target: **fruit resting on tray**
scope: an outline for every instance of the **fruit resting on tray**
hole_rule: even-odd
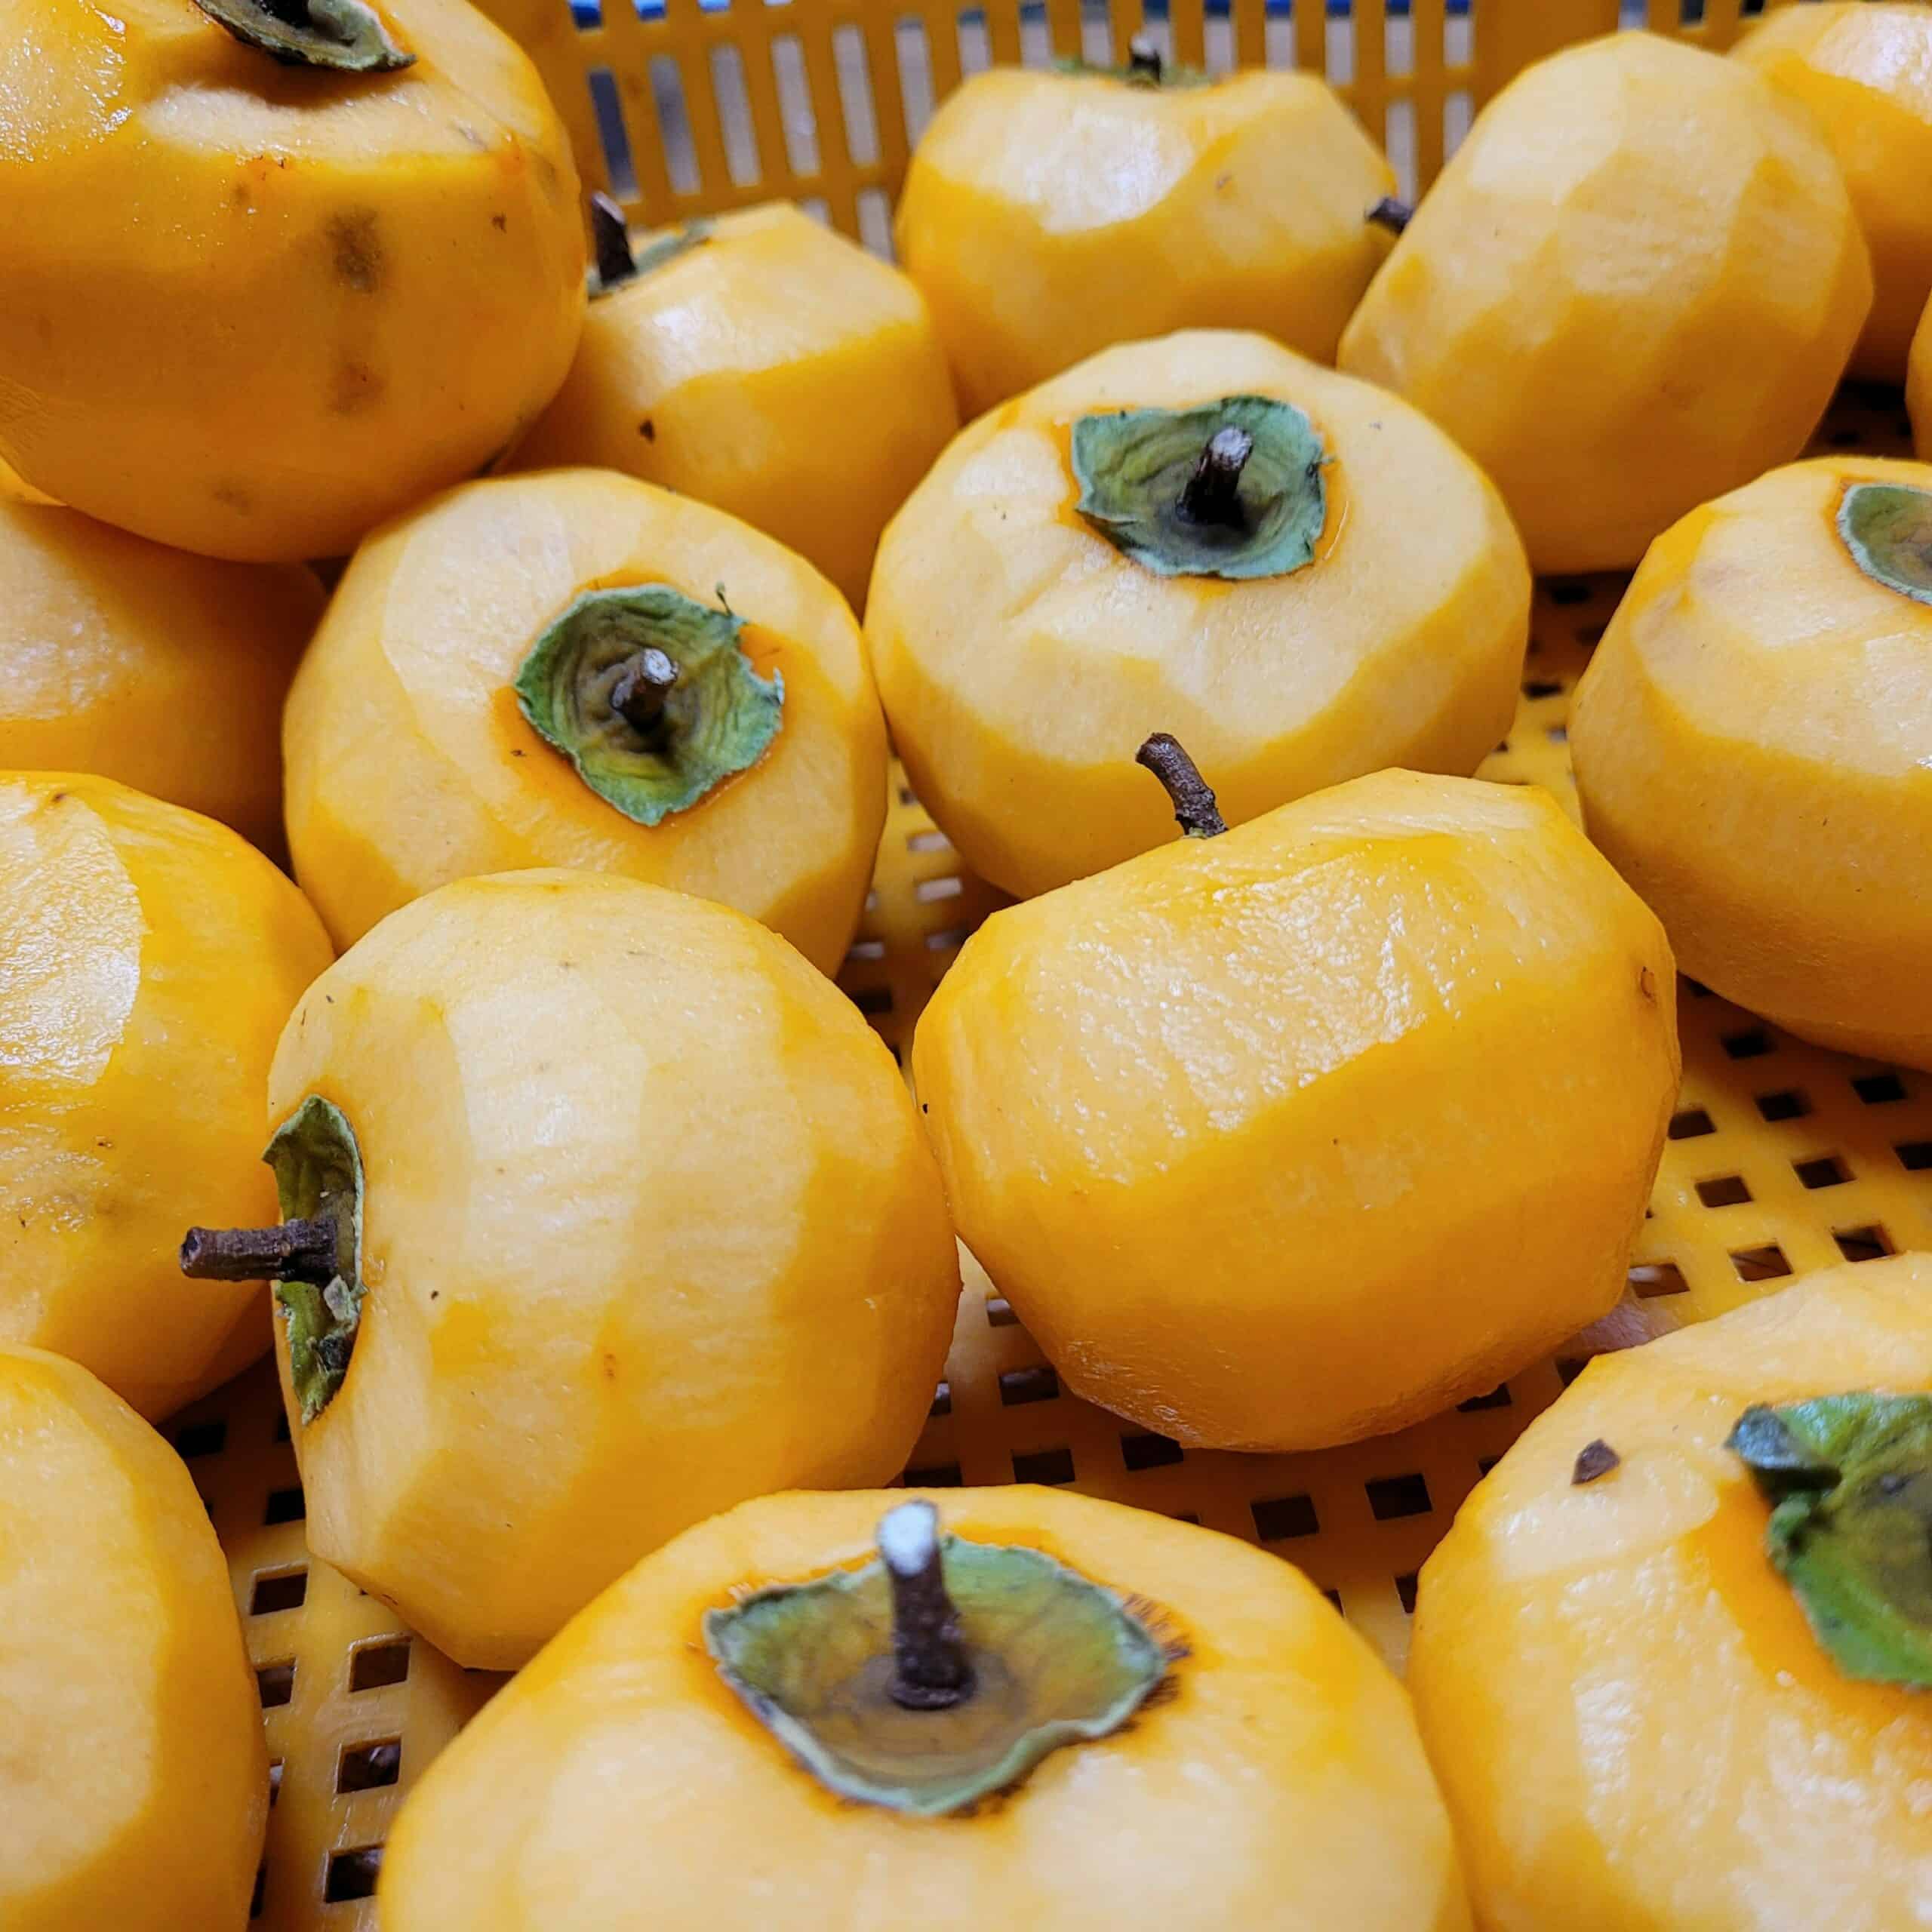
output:
[[[1711,1072],[1681,1104],[1676,970],[1820,1047],[1932,1072],[1932,463],[1850,449],[1798,461],[1847,368],[1932,447],[1932,7],[1822,5],[1776,12],[1732,57],[1636,32],[1561,50],[1497,91],[1478,22],[1483,111],[1418,208],[1340,95],[1308,73],[1211,77],[1141,37],[1115,66],[977,75],[942,104],[906,173],[892,268],[787,204],[647,193],[650,227],[580,186],[565,131],[591,116],[563,0],[0,0],[0,1927],[33,1932],[323,1932],[362,1894],[284,1866],[321,1793],[276,1787],[220,1552],[188,1475],[154,1426],[273,1351],[313,1555],[463,1667],[518,1673],[444,1756],[305,1664],[272,1736],[396,1754],[329,1826],[388,1932],[976,1932],[992,1924],[1121,1932],[1900,1932],[1932,1916],[1932,1255],[1825,1273],[1674,1337],[1622,1297],[1672,1119],[1737,1131]],[[1360,1497],[1375,1437],[1476,1401],[1550,1354],[1600,1355],[1475,1488],[1418,1582],[1409,1694],[1298,1568],[1208,1527],[1052,1488],[940,1487],[907,1467],[939,1388],[969,1447],[996,1398],[947,1364],[966,1246],[1104,1440],[1171,1454],[1136,1493],[1186,1515],[1216,1451],[1297,1453],[1284,1489]],[[1536,570],[1635,568],[1574,702],[1517,718]],[[895,777],[888,730],[933,819],[885,835],[959,855],[920,946],[864,921]],[[1932,1245],[1932,1198],[1884,1235],[1807,1211],[1820,1161],[1791,1140],[1755,1214],[1823,1250]],[[1580,805],[1470,775],[1524,729],[1573,735]],[[600,26],[614,61],[696,31],[689,8]],[[843,72],[819,0],[795,20],[821,106]],[[853,949],[891,1049],[829,977]],[[1860,1091],[1917,1096],[1918,1074],[1866,1067]],[[748,23],[706,9],[707,57]]]

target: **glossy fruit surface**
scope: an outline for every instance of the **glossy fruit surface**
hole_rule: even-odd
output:
[[[229,823],[258,846],[272,851],[281,843],[280,713],[290,678],[324,605],[321,585],[306,567],[229,565],[163,548],[65,509],[0,500],[0,768],[92,771]]]
[[[1915,492],[1928,540],[1932,532],[1932,466],[1835,456],[1788,466],[1691,513],[1651,546],[1577,690],[1569,731],[1580,795],[1591,836],[1663,920],[1684,970],[1724,995],[1804,1037],[1845,1051],[1932,1067],[1932,909],[1922,885],[1932,869],[1932,604],[1874,579],[1860,567],[1839,527],[1848,492],[1872,484]],[[1927,598],[1932,598],[1932,568],[1920,560]]]
[[[611,472],[556,471],[474,483],[440,497],[373,538],[351,565],[297,678],[286,714],[287,820],[295,869],[340,943],[347,945],[397,906],[454,878],[519,868],[565,865],[623,874],[724,901],[772,925],[828,973],[843,958],[866,891],[885,808],[887,749],[883,723],[856,622],[831,586],[795,554],[715,509]],[[744,620],[739,645],[758,675],[783,682],[782,724],[756,762],[651,826],[635,821],[592,789],[520,708],[516,681],[540,635],[586,592],[655,583]]]
[[[789,205],[775,202],[647,237],[637,247],[641,273],[593,299],[571,374],[514,459],[519,469],[578,463],[615,468],[724,509],[794,549],[832,580],[855,609],[862,607],[879,532],[958,426],[945,357],[919,292],[904,275]],[[654,266],[652,251],[691,243]]]
[[[1832,1269],[1770,1298],[1635,1350],[1601,1358],[1530,1428],[1472,1496],[1422,1573],[1408,1678],[1429,1748],[1454,1812],[1479,1924],[1497,1932],[1540,1932],[1562,1924],[1588,1932],[1896,1931],[1921,1915],[1932,1827],[1916,1798],[1932,1774],[1922,1691],[1848,1678],[1826,1654],[1765,1551],[1769,1505],[1724,1440],[1746,1407],[1866,1389],[1906,1395],[1932,1390],[1932,1257],[1911,1255]],[[1604,1442],[1621,1460],[1595,1481],[1574,1483],[1575,1458],[1592,1441]]]
[[[1617,1302],[1678,1086],[1672,962],[1658,923],[1542,791],[1387,771],[1309,797],[1217,837],[1171,846],[992,917],[968,943],[918,1021],[912,1066],[961,1235],[1075,1392],[1185,1444],[1256,1450],[1313,1448],[1397,1429],[1494,1386]]]
[[[779,1924],[803,1932],[910,1923],[946,1932],[1009,1922],[1017,1900],[1038,1932],[1347,1926],[1354,1932],[1463,1932],[1469,1923],[1447,1832],[1400,1687],[1297,1571],[1234,1540],[1076,1494],[1019,1487],[936,1492],[944,1528],[962,1539],[1034,1546],[1137,1603],[1176,1648],[1172,1694],[1149,1705],[1126,1730],[1053,1753],[1009,1795],[964,1817],[918,1818],[837,1799],[794,1762],[726,1686],[703,1647],[703,1617],[741,1591],[864,1561],[878,1519],[903,1494],[770,1497],[690,1531],[608,1590],[499,1697],[432,1770],[391,1838],[380,1893],[385,1932],[423,1932],[458,1921],[476,1932],[530,1932],[566,1922],[577,1932],[628,1932],[647,1896],[653,1926],[738,1932]]]
[[[312,1094],[339,1107],[355,1134],[364,1176],[361,1318],[340,1391],[297,1434],[310,1544],[466,1666],[513,1668],[638,1556],[699,1518],[756,1493],[879,1483],[898,1473],[933,1398],[959,1287],[955,1251],[934,1162],[891,1054],[849,1002],[777,937],[728,909],[630,881],[586,872],[532,872],[457,883],[388,918],[318,980],[289,1020],[269,1083],[272,1119],[281,1124]]]
[[[1633,565],[1651,539],[1694,506],[1798,454],[1829,402],[1871,306],[1871,266],[1843,176],[1816,122],[1745,64],[1647,34],[1623,32],[1571,48],[1526,70],[1484,109],[1385,264],[1348,328],[1340,355],[1343,368],[1396,390],[1440,423],[1492,477],[1509,503],[1538,573],[1582,571]]]
[[[1914,330],[1932,292],[1932,206],[1918,186],[1932,175],[1932,11],[1921,4],[1831,3],[1783,9],[1769,15],[1739,45],[1736,54],[1806,106],[1822,125],[1843,170],[1872,257],[1875,287],[1874,306],[1851,361],[1854,374],[1894,385],[1901,380]]]
[[[189,1223],[272,1219],[275,1187],[262,1161],[264,1084],[278,1035],[298,997],[331,957],[315,915],[285,875],[226,827],[95,776],[31,771],[0,776],[0,1341],[44,1348],[82,1361],[139,1411],[158,1419],[212,1389],[268,1350],[271,1334],[260,1284],[184,1282],[175,1252]]]
[[[1397,186],[1388,162],[1325,83],[1309,74],[1251,72],[1216,84],[1144,85],[1101,74],[1042,73],[1003,67],[971,78],[944,102],[915,150],[895,219],[899,257],[925,294],[952,362],[963,414],[970,417],[1109,345],[1195,326],[1254,328],[1317,359],[1332,361],[1342,328],[1389,245],[1366,212]]]
[[[0,1709],[5,1711],[5,1748],[0,1751],[0,1919],[11,1932],[244,1932],[260,1853],[269,1787],[259,1700],[242,1641],[226,1564],[186,1469],[162,1440],[79,1366],[38,1351],[0,1343]]]
[[[343,554],[380,520],[475,471],[513,441],[565,377],[582,321],[583,245],[576,174],[565,133],[525,55],[461,0],[387,0],[381,19],[414,63],[377,74],[288,66],[236,38],[190,0],[131,0],[109,11],[72,0],[5,0],[0,37],[15,53],[0,100],[0,222],[8,232],[8,300],[0,306],[0,458],[62,503],[165,543],[238,560],[288,561]],[[224,0],[230,8],[274,16],[271,0]]]
[[[1111,349],[978,420],[957,438],[887,531],[867,613],[866,635],[897,746],[919,797],[976,871],[1008,892],[1028,896],[1100,869],[1175,836],[1171,813],[1132,758],[1151,730],[1174,732],[1211,774],[1229,821],[1238,823],[1319,787],[1393,764],[1467,774],[1497,745],[1512,718],[1527,626],[1529,578],[1521,549],[1495,490],[1444,435],[1397,398],[1324,370],[1254,334],[1201,331]],[[1313,435],[1321,492],[1309,561],[1274,574],[1235,580],[1149,569],[1081,515],[1072,438],[1120,411],[1202,412],[1204,430],[1225,404],[1257,397],[1298,414]]]

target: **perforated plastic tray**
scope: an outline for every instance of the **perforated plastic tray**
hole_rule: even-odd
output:
[[[648,17],[617,0],[585,32],[564,0],[482,0],[531,49],[574,131],[587,181],[610,181],[641,219],[658,222],[783,194],[820,207],[837,226],[883,245],[888,202],[932,100],[987,58],[1118,57],[1144,20],[1141,0],[954,9],[949,0],[670,0]],[[261,1690],[275,1795],[254,1921],[275,1932],[370,1932],[380,1847],[410,1785],[500,1681],[460,1669],[305,1549],[301,1491],[272,1372],[264,1364],[175,1420],[169,1431],[202,1491],[226,1549]],[[1063,1395],[1036,1347],[970,1267],[946,1381],[907,1472],[921,1483],[1053,1482],[1180,1516],[1260,1543],[1301,1565],[1399,1668],[1417,1570],[1469,1490],[1579,1364],[1572,1350],[1417,1429],[1322,1455],[1247,1458],[1183,1450]],[[1647,1313],[1671,1321],[1703,1319],[1836,1261],[1932,1244],[1932,1080],[1807,1048],[1687,983],[1680,1002],[1685,1082],[1630,1279]],[[1350,18],[1247,0],[1211,14],[1201,0],[1179,0],[1154,27],[1174,58],[1211,67],[1287,62],[1329,69],[1413,182],[1427,183],[1475,105],[1531,57],[1618,23],[1619,0],[1478,0],[1473,28],[1437,0],[1357,4]],[[906,790],[896,792],[864,923],[841,981],[903,1058],[921,1006],[967,935],[1000,900],[974,879]],[[1620,579],[1541,586],[1517,722],[1482,775],[1541,785],[1574,804],[1563,732],[1570,690],[1614,606]],[[1904,454],[1907,431],[1895,397],[1847,393],[1835,408],[1821,443]],[[1647,0],[1649,25],[1722,46],[1737,32],[1742,0]]]
[[[1062,1393],[1036,1347],[978,1270],[970,1267],[945,1383],[907,1471],[920,1484],[1054,1483],[1189,1519],[1262,1543],[1303,1567],[1398,1669],[1404,1659],[1417,1571],[1470,1488],[1581,1363],[1574,1352],[1525,1371],[1493,1393],[1404,1433],[1321,1454],[1248,1457],[1183,1450]],[[372,1890],[380,1850],[399,1798],[499,1680],[457,1669],[337,1573],[306,1557],[300,1485],[273,1374],[265,1364],[176,1420],[171,1432],[205,1496],[227,1553],[260,1687],[276,1789],[257,1921],[278,1932],[373,1927]],[[1685,1081],[1630,1278],[1647,1312],[1677,1321],[1703,1319],[1836,1262],[1932,1245],[1932,1080],[1806,1047],[1687,981],[1681,1001]],[[841,981],[903,1059],[921,1006],[966,937],[1001,899],[968,874],[903,783],[895,794],[866,917]],[[1517,721],[1481,774],[1503,782],[1540,783],[1574,805],[1564,731],[1570,690],[1614,607],[1622,580],[1601,577],[1540,586]],[[1823,443],[1903,453],[1906,439],[1897,398],[1846,396],[1834,411]]]

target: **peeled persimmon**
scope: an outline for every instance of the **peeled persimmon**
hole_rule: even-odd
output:
[[[506,1688],[430,1769],[391,1833],[378,1897],[385,1932],[629,1932],[646,1918],[662,1932],[848,1932],[861,1890],[865,1921],[950,1932],[1022,1923],[1032,1932],[1226,1932],[1227,1927],[1348,1927],[1348,1932],[1467,1932],[1470,1922],[1451,1840],[1399,1684],[1301,1574],[1248,1544],[1160,1516],[1060,1491],[1019,1487],[772,1497],[691,1529],[613,1585]]]
[[[309,1544],[466,1666],[514,1669],[639,1556],[706,1515],[771,1490],[877,1485],[899,1473],[929,1408],[950,1338],[960,1277],[935,1164],[892,1056],[849,1001],[779,937],[728,908],[620,877],[542,869],[461,881],[387,918],[318,979],[288,1020],[267,1086],[281,1223],[192,1235],[183,1263],[196,1276],[276,1275],[279,1358],[305,1493]]]
[[[35,488],[87,514],[177,547],[243,561],[286,561],[346,553],[374,525],[501,455],[548,401],[568,369],[584,309],[583,244],[576,171],[565,129],[526,55],[463,0],[118,0],[112,8],[3,0],[0,42],[14,50],[0,94],[0,226],[6,234],[6,300],[0,303],[0,457]]]
[[[1678,1088],[1672,955],[1657,921],[1543,792],[1390,771],[1329,789],[1227,830],[1206,787],[1171,739],[1157,736],[1142,752],[1171,789],[1186,838],[992,916],[967,943],[918,1021],[912,1066],[960,1235],[1074,1392],[1184,1444],[1256,1451],[1311,1449],[1394,1430],[1489,1389],[1609,1310],[1619,1299]]]

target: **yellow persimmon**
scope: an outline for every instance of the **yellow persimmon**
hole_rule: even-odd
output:
[[[306,1492],[309,1543],[466,1666],[513,1668],[645,1552],[710,1512],[771,1490],[878,1484],[898,1472],[927,1414],[949,1340],[959,1275],[937,1171],[891,1054],[847,1000],[781,940],[743,915],[706,901],[591,872],[534,871],[458,882],[385,920],[317,981],[289,1018],[268,1085],[285,1228],[207,1236],[197,1272],[280,1244],[281,1355]]]
[[[1591,836],[1663,920],[1684,970],[1730,999],[1826,1046],[1932,1068],[1932,903],[1925,887],[1932,874],[1932,466],[1832,457],[1783,468],[1686,517],[1651,546],[1578,688],[1569,729],[1580,792]]]
[[[912,1067],[960,1233],[1075,1392],[1185,1443],[1249,1450],[1309,1449],[1395,1429],[1494,1385],[1617,1303],[1677,1091],[1672,957],[1658,923],[1543,792],[1393,771],[1353,780],[1225,832],[1171,740],[1154,740],[1145,755],[1174,787],[1189,838],[992,916],[968,943],[918,1023]]]
[[[304,566],[229,565],[169,549],[63,509],[0,500],[0,768],[48,768],[94,772],[228,823],[260,847],[281,844],[281,710],[290,678],[325,601],[319,582]]]
[[[921,798],[976,871],[1009,892],[1026,896],[1100,869],[1174,836],[1171,814],[1131,760],[1150,729],[1171,728],[1213,772],[1229,819],[1238,823],[1319,787],[1391,764],[1469,774],[1509,729],[1527,635],[1530,580],[1521,548],[1494,488],[1443,434],[1398,398],[1319,367],[1255,334],[1203,330],[1109,349],[977,421],[958,436],[887,531],[867,610],[866,636],[896,743]],[[1241,460],[1214,473],[1227,445]]]
[[[1367,214],[1397,185],[1388,162],[1326,83],[1309,73],[1246,72],[1220,82],[1155,63],[1118,72],[1043,72],[1001,67],[970,79],[941,106],[915,151],[895,220],[899,258],[924,294],[950,359],[963,412],[971,417],[1113,343],[1202,325],[1255,329],[1321,361],[1332,361],[1343,326],[1389,245]]]
[[[0,458],[60,502],[165,543],[239,560],[284,561],[345,552],[376,522],[484,465],[515,438],[565,377],[581,325],[583,248],[576,173],[565,132],[525,55],[462,0],[338,0],[312,15],[272,0],[128,0],[109,10],[63,1],[0,0],[0,37],[14,51],[0,102],[0,224],[7,233],[6,296],[0,315]]]
[[[728,903],[774,927],[828,973],[842,958],[863,905],[886,808],[885,731],[857,623],[835,589],[794,553],[720,511],[615,472],[579,469],[491,480],[451,492],[371,539],[350,565],[296,679],[285,719],[288,833],[297,874],[340,945],[351,943],[389,912],[445,882],[480,873],[558,864],[619,872]],[[675,683],[617,702],[622,669],[651,650],[669,653]]]
[[[1809,109],[1823,127],[1844,173],[1871,254],[1875,288],[1874,305],[1850,362],[1854,374],[1894,385],[1902,379],[1913,331],[1932,292],[1932,205],[1921,189],[1932,174],[1932,10],[1921,4],[1831,2],[1771,13],[1740,42],[1734,54]]]
[[[615,209],[600,210],[600,243],[610,252],[569,378],[517,454],[517,468],[588,463],[623,471],[731,511],[795,549],[832,580],[856,608],[862,605],[880,531],[958,426],[945,357],[918,291],[904,275],[787,203],[773,203],[651,236],[633,257]]]
[[[1923,1918],[1932,1827],[1921,1798],[1932,1774],[1923,1687],[1927,1585],[1926,1427],[1932,1407],[1932,1257],[1914,1255],[1836,1268],[1721,1318],[1594,1361],[1475,1490],[1422,1573],[1408,1677],[1428,1748],[1454,1812],[1478,1924],[1495,1932],[1697,1927],[1699,1932],[1897,1932]],[[1856,1608],[1832,1600],[1867,1547],[1889,1538],[1896,1567]],[[1810,1494],[1771,1513],[1784,1484],[1762,1451],[1767,1432]],[[1878,1621],[1881,1647],[1856,1657]]]
[[[278,1035],[299,995],[331,958],[325,934],[300,892],[265,858],[224,826],[91,774],[0,774],[0,1341],[42,1346],[83,1363],[145,1416],[164,1417],[267,1352],[271,1337],[259,1281],[196,1287],[179,1278],[175,1249],[190,1219],[260,1220],[273,1208],[275,1184],[260,1163],[263,1087]]]
[[[1527,69],[1486,106],[1377,276],[1343,336],[1340,366],[1399,392],[1447,429],[1500,487],[1539,573],[1629,566],[1655,535],[1695,505],[1798,454],[1828,404],[1871,306],[1871,265],[1842,174],[1812,118],[1744,64],[1649,34],[1626,32],[1569,49]]]
[[[0,1701],[6,1732],[0,1758],[0,1923],[16,1932],[244,1932],[260,1853],[269,1790],[260,1703],[242,1643],[226,1561],[186,1468],[156,1434],[80,1366],[39,1351],[0,1343]]]
[[[1227,1927],[1348,1927],[1349,1932],[1466,1932],[1470,1921],[1447,1825],[1400,1686],[1298,1571],[1231,1537],[1073,1494],[1020,1487],[939,1492],[937,1566],[909,1573],[908,1557],[931,1557],[931,1508],[900,1493],[770,1497],[693,1529],[629,1573],[571,1625],[429,1770],[391,1834],[378,1895],[384,1930],[628,1932],[646,1899],[652,1926],[697,1932],[841,1932],[860,1923],[958,1932],[1020,1922],[1035,1932],[1222,1932]],[[885,1565],[923,1590],[950,1589],[969,1675],[961,1698],[936,1708],[897,1709]],[[951,1782],[970,1786],[1017,1740],[1017,1781],[966,1816],[930,1815]],[[1088,1730],[1045,1752],[1025,1734],[1051,1714]],[[762,1666],[780,1682],[770,1704],[747,1707]],[[958,1755],[936,1769],[934,1737]],[[853,1746],[843,1766],[819,1752]]]

